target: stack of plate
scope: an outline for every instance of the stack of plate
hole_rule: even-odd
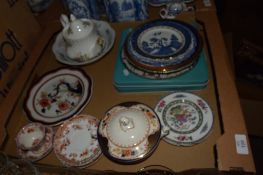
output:
[[[197,31],[190,25],[183,22],[172,20],[156,20],[144,24],[134,29],[127,38],[124,47],[123,51],[124,57],[124,64],[130,69],[129,67],[142,71],[159,75],[160,79],[174,77],[183,73],[192,68],[197,61],[200,52],[202,47],[201,39]],[[165,75],[167,76],[160,76]]]
[[[204,54],[202,51],[202,41],[196,29],[190,25],[180,21],[172,20],[155,20],[144,24],[132,30],[128,29],[124,30],[122,34],[122,39],[120,43],[119,52],[115,69],[114,80],[114,84],[119,91],[129,92],[133,91],[138,92],[138,91],[171,90],[183,89],[190,90],[202,89],[207,85],[208,77],[208,72]]]

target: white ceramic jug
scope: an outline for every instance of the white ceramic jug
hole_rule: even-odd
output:
[[[88,60],[97,56],[101,53],[104,44],[104,40],[98,33],[96,29],[96,27],[93,21],[89,19],[77,19],[75,16],[71,14],[69,20],[66,15],[62,14],[60,18],[61,23],[63,27],[62,35],[65,40],[66,44],[66,53],[69,58],[74,59],[81,61],[83,61]]]

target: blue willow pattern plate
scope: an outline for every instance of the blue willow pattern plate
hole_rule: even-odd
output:
[[[138,27],[132,31],[126,42],[126,48],[128,53],[130,57],[134,61],[148,66],[157,67],[162,67],[181,64],[182,63],[190,60],[195,53],[199,51],[199,48],[201,44],[200,39],[196,30],[191,26],[183,22],[172,20],[155,20]]]

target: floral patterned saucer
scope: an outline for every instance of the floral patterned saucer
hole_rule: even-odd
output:
[[[56,125],[64,120],[73,116],[81,111],[89,101],[91,97],[92,93],[92,83],[91,79],[85,72],[78,69],[61,68],[61,69],[49,72],[42,77],[30,90],[28,93],[24,108],[30,120],[39,122],[50,125]]]
[[[144,160],[151,155],[156,148],[159,142],[161,136],[161,132],[160,123],[158,118],[154,111],[146,105],[135,102],[127,102],[115,106],[108,111],[105,116],[101,121],[99,126],[98,139],[102,149],[103,153],[110,159],[118,163],[125,164],[129,164]]]
[[[174,145],[183,146],[191,146],[195,144],[200,143],[203,139],[207,137],[211,130],[213,125],[213,115],[211,110],[208,104],[201,98],[195,95],[190,93],[180,92],[176,92],[165,97],[161,99],[155,107],[155,111],[159,117],[161,121],[162,126],[170,127],[170,133],[163,138],[166,142]]]
[[[45,127],[45,136],[43,142],[40,147],[37,147],[37,149],[28,150],[24,150],[18,147],[17,150],[19,156],[23,158],[31,161],[35,161],[39,160],[48,155],[52,149],[53,143],[53,131],[52,127],[46,126]]]
[[[87,166],[94,162],[94,161],[98,159],[101,154],[101,150],[97,138],[97,131],[99,120],[93,116],[87,115],[78,115],[64,122],[58,129],[55,135],[54,140],[54,151],[57,158],[66,166],[82,167]]]

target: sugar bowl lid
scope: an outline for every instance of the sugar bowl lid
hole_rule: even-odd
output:
[[[129,164],[137,162],[146,159],[155,149],[159,143],[161,131],[160,127],[160,123],[158,118],[154,111],[149,107],[144,104],[139,103],[135,102],[126,102],[115,106],[106,112],[105,117],[101,121],[99,127],[98,138],[103,152],[107,157],[116,162],[124,164]],[[153,137],[150,142],[150,137]]]

